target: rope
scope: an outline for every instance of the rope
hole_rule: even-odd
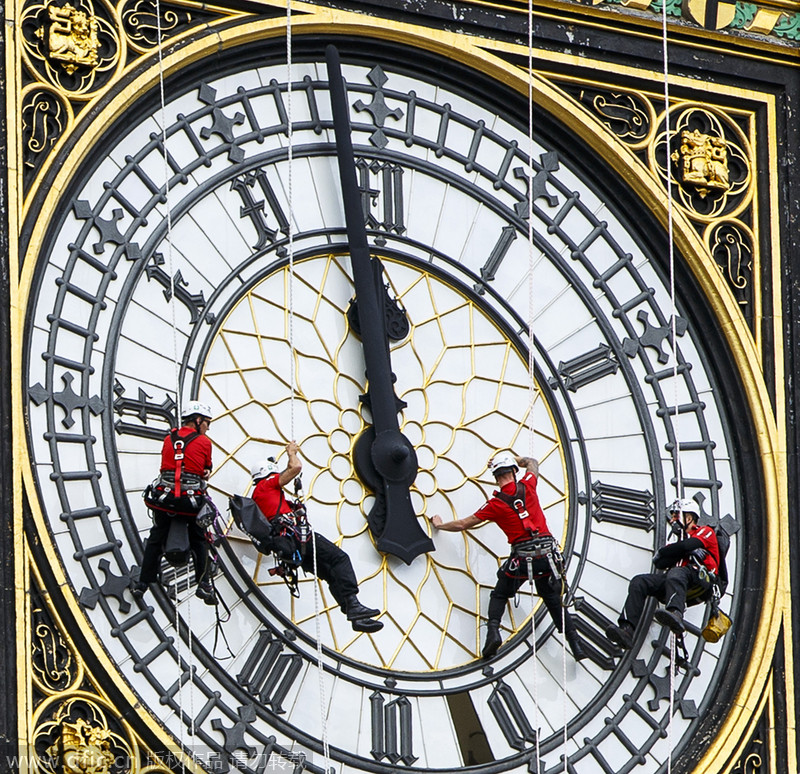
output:
[[[534,313],[533,309],[534,293],[534,253],[533,208],[534,174],[533,164],[534,144],[533,131],[534,127],[533,108],[533,0],[529,0],[528,5],[528,163],[527,167],[528,201],[528,253],[529,265],[528,280],[529,302],[528,321],[529,343],[528,361],[529,381],[529,406],[528,421],[529,457],[534,458],[534,436],[533,417],[535,394]]]
[[[663,63],[663,90],[665,105],[665,134],[668,220],[668,247],[671,307],[671,331],[673,351],[673,393],[674,416],[673,423],[675,430],[676,482],[675,486],[676,498],[681,498],[683,494],[681,456],[680,444],[677,435],[679,397],[678,390],[677,324],[675,277],[674,233],[674,218],[672,194],[673,177],[669,149],[671,130],[671,108],[669,86],[669,65],[666,1],[662,1],[662,41]]]
[[[528,578],[530,590],[531,624],[532,648],[532,655],[534,668],[533,673],[533,692],[535,709],[534,720],[535,736],[536,774],[540,774],[540,719],[538,685],[537,650],[534,613],[535,609],[535,604],[533,570],[533,557],[527,556],[527,564]]]
[[[173,344],[173,372],[175,395],[176,427],[180,424],[182,399],[180,385],[180,369],[178,349],[177,321],[175,299],[175,278],[172,236],[172,222],[170,200],[170,175],[167,151],[167,130],[164,65],[163,58],[163,35],[161,21],[161,0],[155,0],[156,23],[158,44],[157,52],[159,84],[161,135],[164,181],[164,202],[166,211],[167,231],[166,237],[169,280],[171,321]],[[179,592],[179,573],[175,572],[174,626],[177,643],[176,651],[179,667],[183,659],[180,631]],[[184,681],[179,678],[178,696],[179,742],[181,751],[185,750],[183,693]],[[191,617],[187,622],[189,634],[187,668],[189,676],[188,682],[192,684],[194,677],[192,666],[192,644]],[[195,717],[193,707],[193,692],[190,687],[190,707],[191,721],[190,736],[195,737]],[[187,563],[187,589],[190,585],[189,574],[189,566]],[[194,761],[194,749],[189,753]]]
[[[561,610],[562,634],[562,683],[564,687],[562,694],[563,738],[563,772],[567,774],[568,770],[568,711],[567,692],[566,688],[567,682],[566,651],[567,647],[566,634],[566,607],[562,601]]]
[[[180,371],[178,353],[177,330],[177,323],[175,305],[175,287],[173,259],[172,228],[171,208],[169,203],[170,189],[170,177],[167,150],[167,137],[165,99],[163,52],[163,42],[161,20],[161,5],[160,0],[155,0],[156,20],[158,43],[157,53],[159,72],[160,109],[162,152],[164,177],[164,200],[166,209],[167,231],[166,241],[167,245],[167,261],[168,265],[171,319],[173,338],[174,385],[176,398],[176,424],[180,422],[181,410]]]
[[[671,123],[670,119],[669,64],[667,18],[667,0],[662,0],[662,43],[663,65],[663,88],[665,107],[665,141],[667,184],[669,270],[670,280],[671,315],[671,330],[673,353],[673,404],[674,408],[673,429],[675,441],[675,471],[676,475],[675,488],[676,497],[681,498],[683,494],[681,454],[680,442],[678,436],[678,416],[679,404],[678,381],[677,312],[675,281],[674,222],[672,187],[673,182],[670,155]],[[674,743],[672,729],[674,710],[674,694],[676,647],[676,633],[670,632],[669,684],[670,696],[667,729],[668,745],[667,774],[671,774]]]
[[[291,0],[287,0],[286,13],[287,83],[286,87],[287,109],[288,170],[287,181],[288,207],[288,238],[289,278],[288,297],[289,305],[288,334],[290,350],[290,438],[295,440],[295,358],[294,335],[294,284],[295,278],[294,271],[293,186],[293,114],[292,105],[293,101],[292,78],[292,13]]]
[[[294,247],[293,172],[294,157],[293,128],[292,51],[292,9],[291,0],[286,1],[286,45],[287,53],[286,90],[287,112],[287,155],[288,165],[287,184],[288,206],[288,240],[289,274],[288,299],[289,310],[288,323],[288,334],[290,353],[290,437],[295,440],[295,400],[296,394],[295,371],[294,316],[294,290],[295,280]],[[321,635],[319,590],[318,585],[316,533],[311,529],[313,557],[315,621],[319,683],[320,711],[324,763],[323,770],[328,771],[330,754],[328,738],[326,703]]]
[[[319,584],[317,570],[317,555],[316,534],[312,528],[311,533],[312,551],[313,555],[314,587],[315,620],[316,634],[319,688],[320,704],[320,713],[322,728],[323,760],[323,771],[328,771],[330,753],[327,730],[326,696],[324,683],[323,658],[321,638],[320,613]]]

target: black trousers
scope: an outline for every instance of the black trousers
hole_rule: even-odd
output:
[[[139,578],[140,582],[147,583],[157,582],[165,542],[173,519],[183,520],[187,523],[190,548],[194,561],[196,580],[198,584],[207,580],[210,567],[208,545],[205,530],[198,526],[194,517],[174,514],[164,511],[152,510],[153,518],[153,526],[145,543],[142,564]]]
[[[666,573],[651,573],[637,575],[630,581],[628,595],[622,612],[619,618],[620,623],[628,622],[636,627],[641,617],[648,596],[654,596],[668,608],[683,615],[686,605],[687,590],[702,583],[697,569],[687,566],[670,568]]]
[[[496,584],[490,595],[487,617],[491,620],[502,620],[508,600],[514,597],[523,584],[528,582],[527,561],[523,558],[518,560],[512,555],[503,564],[498,571]],[[553,576],[550,564],[546,558],[537,558],[533,560],[532,567],[536,591],[545,605],[558,631],[562,632],[562,615],[563,613],[567,632],[570,633],[576,630],[573,618],[561,605],[561,580]]]
[[[313,533],[311,538],[315,541],[316,549],[316,561],[317,577],[325,581],[328,585],[332,595],[341,608],[346,608],[345,601],[349,596],[357,594],[359,589],[350,558],[344,551],[327,538],[317,533]],[[314,574],[314,548],[310,540],[304,551],[301,566],[308,573]]]

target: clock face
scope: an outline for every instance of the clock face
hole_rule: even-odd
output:
[[[711,646],[699,637],[704,609],[687,612],[690,668],[675,680],[675,712],[669,733],[668,637],[648,616],[631,654],[619,652],[602,634],[624,603],[629,577],[650,570],[652,552],[665,540],[665,502],[674,499],[676,475],[712,523],[722,522],[734,536],[728,559],[734,601],[739,583],[741,491],[726,429],[732,418],[716,387],[705,339],[679,294],[673,310],[668,279],[632,224],[542,124],[531,145],[511,91],[492,101],[477,76],[375,46],[372,60],[342,51],[358,177],[371,251],[383,261],[385,282],[409,324],[409,333],[390,345],[402,431],[415,446],[421,467],[411,491],[416,512],[459,518],[476,511],[493,489],[485,464],[494,451],[510,447],[541,459],[539,493],[551,530],[563,546],[574,609],[590,658],[575,664],[543,610],[525,589],[504,616],[506,644],[489,663],[479,659],[488,595],[508,547],[497,527],[434,535],[436,550],[407,564],[377,551],[366,520],[373,498],[353,470],[352,448],[371,416],[359,397],[365,390],[363,351],[346,313],[353,293],[324,62],[315,52],[299,55],[288,100],[285,62],[265,55],[260,49],[230,49],[217,60],[218,71],[168,80],[165,166],[160,110],[150,94],[101,139],[102,152],[79,167],[43,248],[31,296],[27,345],[29,441],[40,502],[56,550],[89,622],[126,679],[161,725],[181,741],[189,730],[212,754],[258,769],[259,760],[307,752],[321,772],[323,731],[337,770],[439,769],[532,770],[535,745],[547,771],[567,754],[573,772],[623,771],[642,763],[654,771],[690,744],[703,715],[718,696],[731,637]],[[215,641],[214,616],[174,574],[164,577],[173,596],[158,591],[136,604],[128,590],[151,522],[139,494],[159,469],[161,441],[174,419],[176,392],[212,404],[215,468],[209,487],[224,515],[227,496],[248,491],[250,465],[297,438],[304,463],[303,480],[311,524],[351,555],[365,604],[380,608],[384,629],[373,635],[353,633],[323,584],[302,575],[298,599],[269,571],[274,565],[232,527],[220,544],[216,586],[231,614],[224,627],[230,654]],[[533,189],[533,243],[528,242],[528,188]],[[294,128],[290,155],[285,122],[290,113]]]

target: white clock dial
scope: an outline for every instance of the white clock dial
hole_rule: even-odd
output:
[[[351,554],[366,603],[380,608],[385,628],[375,635],[355,635],[322,586],[320,596],[324,705],[332,757],[342,772],[408,766],[450,770],[471,761],[497,772],[531,764],[537,728],[545,768],[557,766],[565,752],[574,772],[623,771],[644,760],[655,769],[667,760],[666,636],[657,626],[642,629],[633,654],[622,654],[601,635],[622,606],[630,576],[648,570],[653,549],[664,540],[664,500],[673,498],[678,440],[683,484],[709,517],[738,530],[739,485],[725,430],[732,418],[716,387],[703,336],[679,297],[673,313],[666,277],[636,229],[545,130],[534,146],[534,246],[527,242],[527,140],[510,93],[505,109],[455,79],[382,54],[344,66],[367,232],[411,331],[390,348],[403,431],[416,448],[421,468],[411,491],[416,510],[449,518],[472,514],[493,488],[484,471],[489,454],[503,447],[528,452],[528,406],[533,403],[533,453],[542,459],[540,494],[552,530],[563,546],[579,624],[591,657],[562,667],[562,641],[541,610],[535,615],[536,657],[532,655],[529,593],[507,615],[506,644],[489,664],[479,659],[487,597],[507,545],[491,524],[468,535],[435,535],[436,550],[406,565],[377,551],[365,520],[371,498],[352,470],[352,444],[365,424],[363,353],[345,315],[352,291],[324,64],[310,57],[294,66],[292,204],[288,201],[285,66],[277,56],[257,65],[233,50],[219,56],[220,75],[171,82],[166,107],[170,218],[165,205],[160,113],[155,104],[126,126],[113,128],[103,159],[80,166],[42,255],[30,312],[28,385],[30,440],[41,501],[59,555],[89,622],[142,701],[178,739],[189,726],[218,755],[288,755],[296,744],[319,754],[322,729],[317,659],[314,580],[304,579],[299,601],[267,572],[271,563],[233,531],[222,549],[217,587],[232,612],[226,631],[234,659],[220,661],[211,611],[185,592],[176,608],[163,593],[134,605],[127,591],[150,522],[138,494],[157,472],[162,438],[173,418],[176,390],[212,404],[216,470],[210,482],[217,503],[249,486],[249,465],[295,437],[301,444],[311,524]],[[703,610],[688,613],[691,669],[677,683],[671,742],[676,751],[688,746],[724,672],[726,641],[711,646],[697,636]],[[728,558],[734,595],[737,587],[738,532]],[[458,734],[467,724],[484,742],[479,748]],[[231,748],[236,726],[249,749]],[[536,364],[532,391],[527,365],[530,347]],[[294,258],[290,272],[287,251],[290,224]]]

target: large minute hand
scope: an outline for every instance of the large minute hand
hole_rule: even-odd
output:
[[[375,492],[376,500],[368,520],[379,550],[397,556],[408,564],[418,555],[435,549],[433,542],[419,524],[411,502],[409,488],[416,478],[418,467],[416,454],[412,445],[400,431],[397,415],[398,403],[394,389],[382,299],[378,294],[375,267],[369,251],[360,194],[358,189],[345,90],[337,48],[331,45],[325,49],[345,218],[368,386],[368,397],[373,423],[358,439],[355,446],[356,467],[365,483]],[[364,466],[365,455],[370,463]]]

